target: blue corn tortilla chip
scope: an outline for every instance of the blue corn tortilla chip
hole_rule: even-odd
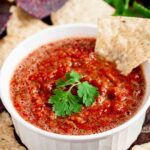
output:
[[[67,0],[17,0],[16,3],[17,1],[17,5],[29,14],[37,18],[42,19],[48,16],[53,12],[59,9]]]
[[[4,110],[4,106],[1,101],[0,99],[0,113]]]
[[[7,13],[0,13],[0,35],[5,31],[7,22],[8,21],[11,14],[8,12],[9,13],[5,12]]]

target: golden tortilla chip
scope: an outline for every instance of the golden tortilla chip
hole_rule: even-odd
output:
[[[109,16],[113,14],[115,9],[108,4],[102,0],[67,0],[69,1],[65,3],[64,6],[57,11],[53,13],[52,12],[51,18],[54,25],[62,24],[75,23],[90,23],[97,24],[98,18],[101,16]]]
[[[13,14],[11,19],[10,20],[7,25],[7,31],[8,35],[13,35],[23,37],[27,37],[37,32],[42,29],[46,28],[49,25],[47,25],[40,20],[36,19],[37,18],[32,17],[25,12],[21,9],[17,7],[12,6],[10,9],[10,12]]]
[[[7,33],[8,35],[1,40],[0,41],[0,66],[1,66],[3,62],[8,55],[11,50],[17,46],[20,42],[29,36],[39,31],[48,27],[48,25],[44,23],[40,20],[36,19],[32,17],[22,10],[20,8],[12,6],[10,10],[12,12],[12,16],[8,23],[7,28]]]
[[[132,148],[132,150],[150,150],[150,143],[145,143],[147,144],[137,145]]]
[[[9,117],[8,113],[4,112],[0,114],[0,150],[25,150],[25,148],[19,145],[15,138],[13,129],[12,124],[12,122],[10,116]]]
[[[131,71],[149,58],[150,58],[150,19],[135,18],[125,17],[106,17],[108,18],[103,18],[99,19],[98,24],[98,33],[95,50],[99,55],[105,58],[110,61],[115,62],[117,69],[121,71],[122,74],[126,75],[130,73]]]
[[[0,67],[9,53],[15,46],[18,42],[15,42],[18,40],[15,39],[14,41],[13,38],[12,36],[7,36],[1,40],[0,41]]]

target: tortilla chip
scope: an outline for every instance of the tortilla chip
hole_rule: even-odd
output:
[[[64,6],[54,13],[52,13],[51,18],[54,25],[64,24],[73,23],[90,23],[97,24],[97,21],[100,16],[109,16],[113,14],[115,9],[108,4],[102,0],[70,0],[64,4]]]
[[[101,56],[105,58],[110,61],[115,63],[118,70],[120,70],[123,75],[127,75],[128,74],[135,68],[141,64],[149,58],[150,58],[150,19],[135,18],[125,17],[106,17],[108,18],[103,18],[99,19],[98,24],[98,33],[95,51],[96,52]]]
[[[22,39],[14,36],[7,36],[1,40],[0,41],[0,67],[4,61],[13,48],[15,48],[15,47],[21,40]]]
[[[48,25],[44,23],[40,20],[36,19],[33,17],[32,17],[25,12],[21,9],[17,7],[13,6],[10,8],[10,12],[13,14],[12,17],[8,23],[7,27],[7,31],[8,35],[13,35],[23,37],[27,37],[37,32],[42,29],[46,28]]]
[[[11,50],[17,46],[20,42],[29,36],[39,31],[48,27],[48,25],[39,20],[36,19],[30,16],[22,10],[20,8],[12,6],[10,11],[12,12],[12,16],[9,22],[8,21],[7,30],[8,35],[1,40],[0,41],[0,66],[1,66],[3,62],[8,55]]]
[[[132,150],[150,150],[150,143],[145,143],[147,144],[137,145],[132,148]]]
[[[10,116],[9,117],[8,113],[4,112],[0,114],[0,150],[25,150],[25,148],[19,145],[15,138],[14,133],[13,127],[12,126],[12,122]]]

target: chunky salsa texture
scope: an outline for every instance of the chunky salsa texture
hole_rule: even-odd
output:
[[[143,72],[141,67],[136,68],[127,76],[123,76],[116,69],[114,64],[98,57],[94,52],[95,42],[95,38],[70,38],[50,43],[40,47],[25,58],[16,69],[12,78],[10,85],[10,93],[15,107],[18,112],[25,120],[38,127],[47,131],[60,134],[73,135],[82,135],[99,133],[116,127],[131,118],[136,112],[142,103],[145,90],[145,82]],[[52,105],[48,104],[48,99],[52,94],[57,80],[64,77],[67,72],[72,70],[74,70],[82,75],[82,81],[87,81],[98,88],[99,94],[92,106],[82,108],[81,112],[72,114],[71,116],[61,117],[56,116],[52,109]]]

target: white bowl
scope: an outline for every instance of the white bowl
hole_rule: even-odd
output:
[[[144,101],[141,107],[136,115],[132,117],[132,119],[117,127],[108,131],[101,133],[89,135],[79,136],[61,135],[53,133],[48,132],[36,127],[23,119],[14,108],[12,101],[10,97],[10,80],[14,71],[16,67],[21,61],[24,58],[30,53],[37,48],[42,45],[55,40],[62,39],[68,37],[82,37],[86,36],[87,37],[96,36],[97,32],[97,27],[93,25],[85,25],[80,24],[76,25],[67,25],[61,26],[51,27],[40,32],[29,38],[18,45],[8,57],[3,66],[1,70],[0,87],[2,101],[12,117],[13,122],[17,133],[21,139],[24,144],[26,145],[29,150],[125,150],[130,147],[131,144],[135,141],[141,130],[145,117],[146,111],[150,103],[149,92],[150,94],[150,80],[149,76],[150,70],[150,63],[148,62],[144,63],[143,65],[147,86]]]

